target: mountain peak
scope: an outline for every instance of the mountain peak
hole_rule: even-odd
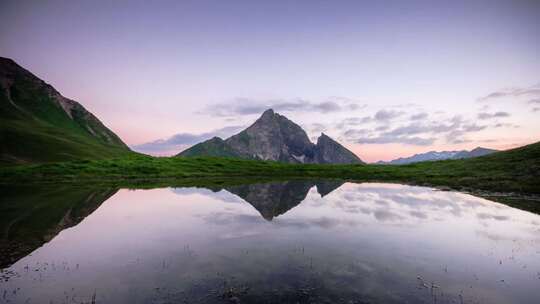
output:
[[[470,151],[471,152],[475,151],[488,150],[493,150],[488,148],[487,148],[479,146],[475,148]]]
[[[358,163],[362,163],[361,159],[359,158],[353,153],[330,137],[323,133],[322,132],[320,136],[317,140],[317,143],[315,148],[316,152],[315,155],[317,159],[317,163],[339,163],[343,164]]]
[[[242,158],[278,161],[292,163],[358,163],[362,162],[356,155],[326,135],[321,133],[316,145],[312,143],[304,130],[298,125],[284,116],[274,112],[273,109],[267,109],[253,124],[243,131],[224,140],[223,145],[216,147],[210,142],[201,143],[180,153],[179,156],[207,155],[209,150],[214,156],[221,149],[226,149],[235,153]]]
[[[264,117],[269,117],[267,116],[273,117],[275,114],[274,110],[271,108],[270,108],[266,110],[262,113],[261,118]]]
[[[319,142],[321,140],[332,139],[329,136],[322,132],[321,131],[321,135],[318,137],[317,142]]]
[[[18,66],[14,60],[9,58],[3,57],[0,56],[0,64],[5,64],[16,65]]]

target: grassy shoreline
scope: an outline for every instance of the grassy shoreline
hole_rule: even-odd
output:
[[[100,160],[85,160],[27,165],[9,165],[0,167],[0,188],[8,189],[23,185],[37,185],[51,188],[80,186],[143,189],[170,187],[203,187],[211,189],[220,189],[226,186],[251,183],[290,180],[337,179],[356,183],[371,182],[397,183],[437,188],[441,190],[454,190],[467,193],[532,212],[540,214],[540,142],[523,147],[482,157],[468,159],[427,162],[399,166],[385,165],[346,165],[288,164],[269,161],[257,161],[232,158],[196,157],[151,157],[133,153],[119,158]]]
[[[396,166],[386,165],[331,165],[309,164],[288,164],[269,161],[256,161],[231,158],[199,157],[188,158],[178,157],[153,157],[135,154],[113,159],[99,160],[86,160],[28,165],[4,166],[0,168],[0,184],[40,183],[92,183],[130,187],[145,184],[180,184],[199,179],[237,179],[254,180],[258,179],[273,180],[296,179],[338,179],[362,182],[390,182],[441,187],[463,191],[474,190],[531,195],[540,195],[540,143],[523,147],[482,157],[459,160],[449,160]]]

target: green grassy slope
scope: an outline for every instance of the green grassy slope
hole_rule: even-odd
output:
[[[71,132],[46,123],[34,122],[30,123],[22,121],[6,120],[0,121],[0,141],[3,145],[0,149],[1,156],[0,163],[50,162],[80,159],[98,159],[115,157],[128,153],[126,149],[116,146],[103,144],[78,132]]]
[[[81,105],[63,97],[53,88],[7,58],[0,58],[0,163],[49,162],[89,158],[107,158],[124,155],[129,152],[129,148],[111,131]]]
[[[217,137],[213,138],[197,144],[185,150],[177,155],[183,157],[194,157],[202,155],[214,157],[233,157],[237,158],[241,156],[234,151],[225,141]]]
[[[218,178],[239,178],[251,180],[262,178],[268,179],[315,178],[332,178],[362,181],[384,181],[436,186],[445,186],[457,189],[473,189],[502,192],[513,192],[527,194],[540,194],[540,142],[523,147],[476,158],[428,162],[397,166],[385,165],[322,165],[312,164],[302,165],[263,161],[256,161],[228,158],[201,157],[187,158],[177,157],[163,158],[135,155],[105,160],[77,161],[49,164],[8,167],[0,169],[0,183],[34,182],[95,182],[127,186],[134,185],[142,181],[146,183],[173,183],[185,179]]]

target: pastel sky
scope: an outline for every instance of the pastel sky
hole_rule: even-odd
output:
[[[386,160],[432,150],[470,149],[479,146],[503,149],[540,141],[540,0],[435,1],[148,1],[41,1],[1,0],[0,5],[0,56],[11,58],[52,85],[65,96],[79,101],[136,150],[158,155],[174,154],[199,141],[215,136],[227,137],[249,125],[269,106],[301,125],[314,140],[322,131],[338,140],[366,161]]]

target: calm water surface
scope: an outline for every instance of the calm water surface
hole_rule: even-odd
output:
[[[2,217],[4,255],[18,247],[27,252],[4,265],[0,287],[0,303],[540,303],[540,216],[466,194],[438,191],[428,188],[388,184],[291,181],[287,182],[236,186],[224,189],[180,188],[86,192],[83,196],[69,195],[64,200],[77,201],[76,205],[68,205],[56,214],[42,206],[33,216],[10,209]],[[19,198],[22,211],[51,199],[55,194],[39,195],[39,191]],[[17,195],[12,194],[10,204],[18,204]]]

